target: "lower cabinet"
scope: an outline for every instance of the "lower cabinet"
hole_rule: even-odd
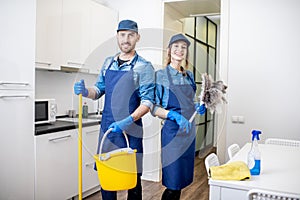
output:
[[[97,171],[94,170],[95,161],[93,157],[96,153],[97,152],[98,138],[100,128],[100,124],[99,126],[95,126],[87,127],[83,128],[82,141],[83,139],[83,162],[82,160],[83,168],[83,191],[87,191],[92,189],[99,185],[98,174],[97,176]]]
[[[210,188],[209,195],[209,200],[230,200],[234,199],[243,200],[247,200],[247,190],[228,188],[230,187],[225,187],[213,185],[210,184],[209,187]]]
[[[52,199],[66,199],[70,198],[76,194],[77,188],[77,143],[76,129],[37,136],[36,137],[36,182],[35,199],[43,200]]]
[[[69,199],[78,195],[78,140],[78,129],[64,131],[37,136],[35,137],[36,145],[36,169],[35,199],[41,200],[54,199]],[[83,193],[100,185],[99,184],[97,173],[93,170],[94,162],[91,154],[96,154],[99,126],[84,127],[82,130],[83,150],[83,160],[82,173],[83,171],[82,179]]]

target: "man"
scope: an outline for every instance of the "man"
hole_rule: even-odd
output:
[[[86,88],[83,80],[75,83],[74,88],[75,95],[81,94],[85,97],[93,99],[97,99],[105,94],[105,103],[102,117],[99,141],[101,141],[104,134],[109,128],[114,128],[108,136],[103,145],[103,152],[107,152],[119,148],[127,146],[121,131],[125,131],[128,136],[130,147],[137,150],[137,165],[138,173],[137,184],[135,188],[128,190],[128,200],[137,200],[142,199],[142,190],[140,177],[142,173],[142,158],[143,148],[142,144],[143,134],[142,121],[141,117],[152,109],[154,101],[154,69],[151,63],[147,61],[136,53],[135,47],[140,38],[137,23],[131,20],[124,20],[119,23],[117,31],[117,39],[119,48],[121,52],[113,57],[108,57],[105,61],[96,82],[94,86],[90,88]],[[106,191],[102,189],[101,192],[103,200],[117,200],[117,192],[111,191]],[[98,153],[99,151],[99,143],[98,145]]]

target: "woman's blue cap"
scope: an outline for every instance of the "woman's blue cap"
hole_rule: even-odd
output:
[[[173,35],[170,40],[169,43],[168,47],[169,47],[174,43],[178,41],[182,41],[186,42],[188,46],[190,46],[190,42],[184,35],[180,33],[180,34]]]
[[[137,23],[131,20],[122,20],[121,22],[120,20],[118,27],[117,32],[123,30],[128,30],[133,31],[137,33],[138,33],[138,27]]]

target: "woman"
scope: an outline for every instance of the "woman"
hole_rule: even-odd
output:
[[[188,64],[188,48],[190,43],[186,37],[180,33],[171,37],[167,51],[168,56],[166,68],[156,71],[156,88],[155,92],[156,104],[152,112],[153,115],[161,118],[166,119],[161,132],[162,158],[162,183],[166,188],[162,196],[162,200],[179,200],[180,198],[181,190],[191,184],[193,180],[195,148],[195,124],[188,121],[195,111],[194,100],[196,88],[192,72],[187,70]],[[196,109],[200,114],[204,114],[206,109],[204,105],[201,106],[197,104]],[[185,61],[184,67],[181,65]]]

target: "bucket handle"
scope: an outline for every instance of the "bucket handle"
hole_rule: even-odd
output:
[[[107,160],[110,156],[110,155],[103,157],[101,157],[103,145],[104,141],[109,133],[112,133],[110,132],[114,129],[112,128],[111,128],[107,130],[104,135],[102,139],[100,144],[99,155],[99,159],[102,160]],[[129,143],[128,138],[125,132],[122,132],[125,138],[127,146],[128,149],[129,147]]]

